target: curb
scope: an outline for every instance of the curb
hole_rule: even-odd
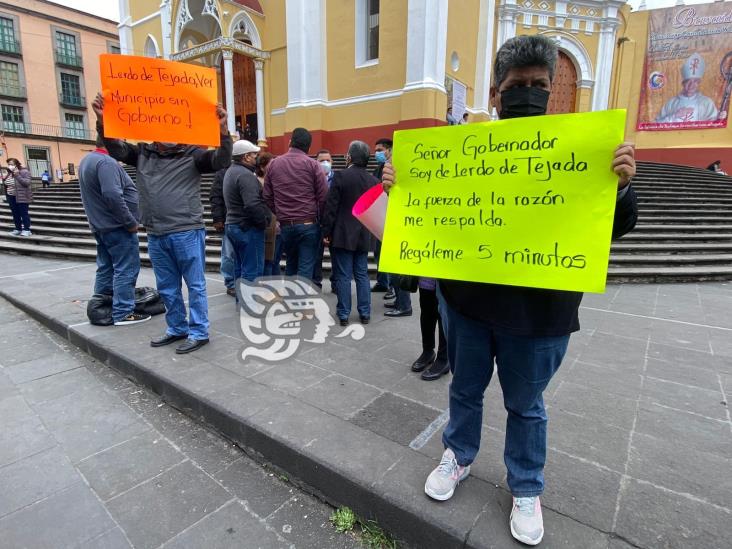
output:
[[[263,386],[252,389],[251,399],[266,403],[264,408],[248,416],[240,415],[205,395],[200,394],[133,359],[126,356],[116,348],[109,348],[82,334],[69,325],[23,300],[0,290],[0,296],[66,340],[136,383],[150,389],[176,408],[213,428],[239,446],[286,472],[306,486],[306,491],[310,491],[336,507],[347,505],[359,516],[376,522],[402,544],[421,549],[440,549],[478,547],[469,541],[472,526],[457,524],[454,518],[460,508],[428,505],[426,496],[417,497],[401,485],[392,487],[388,483],[370,482],[364,471],[353,462],[333,460],[322,448],[310,451],[288,440],[288,433],[269,432],[250,418],[260,412],[275,411],[277,417],[287,413],[287,407],[301,419],[305,413],[322,413],[318,409],[300,402],[284,402],[287,396],[270,388],[270,395],[262,395]],[[352,453],[353,447],[348,437],[359,438],[347,421],[328,416],[339,436],[334,440]],[[504,496],[495,486],[474,477],[469,485],[494,499]],[[408,459],[417,459],[416,451],[413,456],[410,450],[399,447],[397,451],[402,453],[394,467],[399,468]],[[379,453],[379,449],[362,445],[364,459],[370,460]],[[432,461],[421,455],[421,462],[415,461],[415,470]],[[346,432],[338,432],[338,422],[342,422]],[[399,446],[386,439],[382,439],[388,445]],[[466,503],[474,509],[475,501]]]

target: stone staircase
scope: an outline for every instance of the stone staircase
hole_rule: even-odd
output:
[[[676,281],[732,280],[732,179],[694,168],[664,164],[640,163],[634,184],[639,198],[639,221],[635,230],[612,246],[609,279],[615,281],[653,282]],[[93,261],[95,257],[95,241],[90,232],[80,198],[78,181],[55,185],[50,189],[35,191],[35,201],[31,207],[33,236],[21,238],[8,234],[12,221],[8,205],[0,202],[0,251],[6,252]],[[213,230],[208,197],[213,176],[205,176],[202,184],[207,230],[206,262],[208,270],[217,271],[219,266],[221,239]],[[140,248],[143,264],[149,265],[146,234],[140,230]],[[336,170],[343,167],[343,156],[333,159]],[[330,261],[326,250],[324,270],[330,270]],[[376,265],[370,257],[370,272],[374,274]],[[128,172],[134,177],[134,169]]]

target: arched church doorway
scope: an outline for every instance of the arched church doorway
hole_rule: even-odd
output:
[[[560,50],[555,71],[554,80],[552,84],[552,91],[549,102],[547,114],[554,114],[571,113],[575,112],[577,88],[577,71],[573,62],[568,55]]]

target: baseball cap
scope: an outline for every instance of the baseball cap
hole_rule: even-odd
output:
[[[237,140],[233,145],[232,156],[239,156],[251,153],[259,152],[261,148],[256,146],[247,140]]]

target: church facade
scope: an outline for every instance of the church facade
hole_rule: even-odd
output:
[[[489,99],[493,60],[497,48],[512,36],[542,34],[556,41],[560,54],[550,107],[552,113],[594,111],[620,107],[628,110],[627,139],[636,143],[640,158],[702,166],[719,158],[732,165],[732,126],[663,131],[638,131],[638,115],[644,83],[649,14],[647,10],[633,11],[623,0],[452,0],[161,0],[121,0],[119,34],[122,53],[200,63],[218,70],[220,100],[229,113],[229,128],[252,138],[266,139],[273,153],[285,152],[291,130],[302,125],[313,132],[313,150],[323,147],[342,154],[351,140],[360,139],[372,143],[396,130],[445,124],[448,105],[456,118],[467,112],[469,123],[496,118]]]

